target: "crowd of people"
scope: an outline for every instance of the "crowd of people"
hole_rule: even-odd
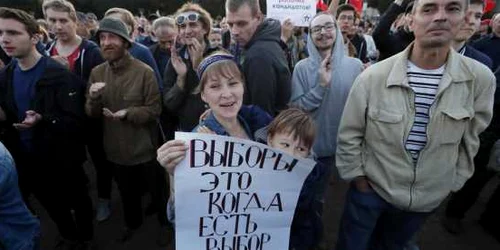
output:
[[[353,6],[335,1],[312,17],[308,27],[295,27],[290,18],[279,21],[265,16],[258,0],[226,0],[224,17],[215,18],[197,3],[187,3],[169,15],[136,16],[125,8],[110,8],[100,21],[95,14],[79,12],[68,0],[44,0],[42,7],[44,18],[39,20],[22,10],[0,7],[0,250],[40,249],[40,220],[31,202],[35,198],[56,225],[60,236],[51,249],[96,249],[94,228],[111,217],[112,180],[116,181],[123,209],[123,230],[116,242],[127,243],[140,231],[144,215],[158,214],[157,245],[164,247],[170,244],[168,235],[175,227],[174,170],[185,157],[188,147],[185,141],[173,139],[175,131],[206,133],[257,141],[295,156],[313,159],[317,163],[303,185],[291,227],[290,250],[324,249],[324,240],[332,236],[325,232],[322,218],[329,179],[340,177],[351,184],[345,198],[343,214],[339,226],[336,250],[391,249],[419,249],[415,234],[451,193],[442,225],[453,235],[465,231],[461,221],[487,182],[498,174],[500,162],[500,140],[499,94],[494,91],[500,80],[500,13],[493,14],[492,19],[483,19],[485,3],[481,0],[395,0],[377,22],[361,16]],[[478,224],[500,242],[500,185],[490,199]],[[89,191],[89,177],[82,167],[89,159],[96,171],[97,203],[93,204]],[[144,212],[141,198],[146,195],[152,197]]]

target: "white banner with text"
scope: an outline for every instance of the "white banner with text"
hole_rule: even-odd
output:
[[[291,223],[303,183],[316,163],[309,159],[297,158],[262,144],[232,137],[192,133],[176,132],[176,139],[186,141],[189,146],[185,159],[175,168],[175,209],[176,249],[189,250],[279,250],[288,249]]]
[[[316,13],[316,0],[267,0],[267,17],[279,20],[282,22],[288,18],[290,18],[294,26],[301,27],[308,27],[309,23]]]

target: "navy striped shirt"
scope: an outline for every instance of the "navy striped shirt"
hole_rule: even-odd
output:
[[[413,89],[415,96],[415,114],[414,121],[405,146],[412,156],[414,163],[417,162],[420,152],[425,146],[427,142],[427,127],[429,120],[429,112],[430,108],[434,102],[440,82],[444,72],[445,67],[444,65],[437,69],[429,70],[422,69],[410,62],[408,62],[407,76],[410,87]]]

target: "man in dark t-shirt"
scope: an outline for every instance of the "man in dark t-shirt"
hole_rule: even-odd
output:
[[[84,104],[84,82],[52,58],[45,57],[36,50],[38,26],[34,18],[23,11],[0,7],[0,44],[7,55],[13,58],[11,63],[0,72],[0,117],[2,134],[0,138],[15,160],[19,176],[19,184],[25,203],[31,193],[39,201],[57,226],[62,239],[52,249],[87,249],[93,237],[93,222],[92,203],[84,179],[85,174],[82,166],[85,159],[85,154],[83,130],[85,121]]]

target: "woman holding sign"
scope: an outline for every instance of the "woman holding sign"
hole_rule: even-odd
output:
[[[232,55],[223,51],[219,51],[209,56],[202,61],[198,68],[198,75],[200,79],[200,86],[201,98],[209,106],[210,111],[207,115],[194,130],[194,132],[206,132],[252,140],[255,140],[255,132],[271,123],[272,117],[257,106],[243,106],[244,89],[245,89],[243,77]],[[177,163],[182,161],[188,148],[184,141],[176,140],[165,143],[158,151],[158,160],[166,169],[171,175]]]
[[[237,65],[233,56],[228,53],[223,51],[219,51],[214,53],[203,60],[198,67],[198,76],[200,80],[199,90],[203,101],[207,104],[210,110],[206,116],[194,130],[194,132],[211,133],[241,138],[244,139],[255,140],[255,132],[260,129],[268,125],[272,119],[270,115],[256,106],[243,106],[244,84],[243,77]],[[173,140],[164,144],[158,151],[158,160],[162,166],[166,169],[170,176],[170,198],[168,204],[168,217],[171,222],[174,222],[174,196],[173,173],[176,166],[184,159],[188,147],[184,141],[180,140]]]
[[[244,88],[241,74],[231,55],[223,52],[219,52],[206,58],[199,66],[198,73],[201,80],[200,84],[201,98],[207,103],[211,110],[208,116],[200,122],[195,132],[212,133],[252,140],[256,140],[256,133],[269,124],[271,117],[265,112],[254,106],[242,106]],[[306,113],[299,109],[289,109],[281,113],[268,127],[268,134],[257,136],[272,147],[280,149],[296,157],[311,157],[311,149],[315,136],[315,127],[313,119]],[[314,199],[318,181],[324,172],[322,167],[316,166],[313,171],[308,177],[302,189],[292,225],[290,248],[295,250],[308,249],[317,245],[321,234],[322,228],[321,218],[316,215],[317,205]],[[166,143],[158,151],[158,160],[162,166],[166,168],[172,179],[175,167],[185,158],[188,147],[184,141],[174,140]],[[174,195],[170,195],[168,214],[170,219],[173,223],[174,211],[173,199]],[[170,192],[173,194],[173,185]]]

